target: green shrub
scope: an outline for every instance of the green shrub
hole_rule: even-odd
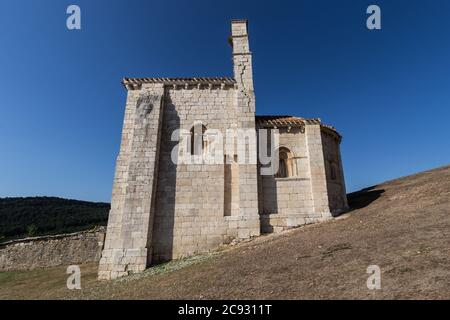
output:
[[[27,227],[27,235],[28,237],[32,237],[36,236],[37,232],[37,227],[33,224]]]

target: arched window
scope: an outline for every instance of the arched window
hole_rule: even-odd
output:
[[[207,146],[207,140],[205,134],[206,130],[207,130],[205,126],[203,124],[199,123],[193,126],[190,131],[191,147],[191,155],[201,155],[206,148]]]
[[[291,151],[287,148],[286,147],[283,147],[279,148],[279,168],[276,177],[281,178],[285,178],[295,176],[297,175],[296,170],[295,160],[293,155]]]
[[[279,168],[277,176],[281,178],[283,178],[288,177],[287,166],[287,162],[288,156],[286,152],[282,151],[280,151],[279,154]]]

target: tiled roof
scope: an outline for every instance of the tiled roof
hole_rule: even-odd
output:
[[[221,85],[223,84],[228,85],[234,85],[236,82],[234,78],[228,77],[193,77],[191,78],[124,78],[122,82],[127,88],[132,87],[139,86],[145,83],[161,83],[169,85],[204,84]]]
[[[280,127],[284,127],[308,124],[321,124],[320,119],[307,119],[299,117],[281,115],[279,116],[256,116],[256,123],[264,127],[273,127],[275,126]]]
[[[322,124],[320,118],[313,119],[309,119],[298,117],[283,115],[276,116],[256,116],[255,119],[257,127],[263,128],[286,127],[302,127],[306,124],[320,124],[325,130],[329,130],[336,134],[340,138],[341,138],[340,134],[336,130],[334,127],[328,125]]]

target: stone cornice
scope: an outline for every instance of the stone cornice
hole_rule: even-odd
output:
[[[235,79],[230,77],[194,77],[190,78],[124,78],[122,81],[123,85],[129,90],[133,90],[140,89],[143,84],[156,83],[161,83],[165,85],[170,85],[176,87],[178,86],[183,87],[191,85],[207,85],[208,87],[212,85],[227,86],[234,86],[236,83]]]

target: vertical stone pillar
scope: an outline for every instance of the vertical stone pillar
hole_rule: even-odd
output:
[[[325,166],[322,143],[321,132],[321,128],[320,124],[306,124],[305,127],[306,142],[308,154],[310,173],[311,190],[313,205],[313,214],[319,218],[326,219],[332,218],[329,207],[327,186]]]
[[[349,209],[346,191],[345,179],[343,169],[343,165],[341,155],[340,146],[340,142],[338,142],[337,149],[337,153],[339,165],[339,178],[342,185],[342,195],[344,206],[343,210],[341,211],[346,211]]]
[[[248,143],[237,143],[239,169],[238,186],[239,216],[233,215],[227,218],[237,221],[234,225],[237,225],[237,232],[236,236],[239,238],[246,238],[259,235],[260,229],[258,206],[257,173],[257,155],[255,121],[255,99],[253,83],[252,66],[252,57],[249,49],[248,26],[246,20],[233,20],[231,25],[232,33],[230,40],[233,50],[233,55],[234,77],[236,81],[235,90],[235,101],[237,128],[240,133],[248,139]],[[247,159],[244,164],[242,156],[246,154]],[[252,158],[252,162],[248,161]]]
[[[99,279],[113,279],[130,273],[143,271],[151,261],[151,238],[153,227],[154,196],[156,189],[159,149],[163,108],[164,84],[144,84],[141,90],[130,90],[128,94],[120,152],[117,160],[111,207],[108,223],[105,244],[99,267]]]

